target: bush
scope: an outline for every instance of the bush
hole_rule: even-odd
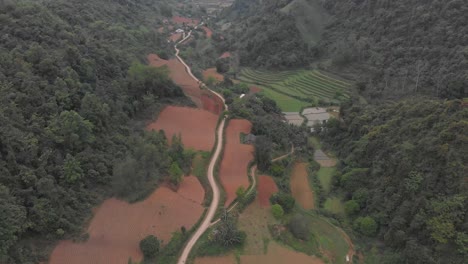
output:
[[[368,217],[360,217],[355,220],[353,224],[353,228],[357,231],[367,236],[374,236],[376,233],[378,226],[374,219],[372,217],[366,216]]]
[[[293,208],[295,204],[295,200],[290,194],[283,192],[280,192],[276,193],[270,197],[270,203],[273,204],[280,204],[283,209],[285,213],[290,213]]]
[[[344,208],[347,215],[350,216],[354,215],[355,214],[360,210],[360,206],[359,205],[355,200],[349,200],[344,204]]]
[[[307,218],[305,216],[298,214],[295,215],[295,216],[291,218],[288,224],[288,228],[291,233],[298,239],[304,240],[308,240],[310,233],[309,227],[307,222]]]
[[[272,213],[275,218],[278,219],[282,218],[284,214],[284,211],[280,204],[276,204],[271,207],[271,209]]]
[[[149,235],[142,240],[140,242],[140,248],[145,258],[151,259],[157,256],[159,252],[160,248],[160,243],[158,239],[153,235]]]

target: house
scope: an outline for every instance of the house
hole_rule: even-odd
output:
[[[176,30],[176,33],[183,33],[184,31],[184,30],[179,28],[179,29]]]

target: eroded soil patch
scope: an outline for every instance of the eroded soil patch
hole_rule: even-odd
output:
[[[291,175],[290,186],[292,194],[295,199],[303,208],[307,210],[315,208],[314,198],[314,194],[309,184],[308,178],[308,174],[307,169],[308,163],[301,163],[297,162],[299,163],[295,163]]]
[[[240,133],[249,134],[252,126],[252,125],[248,120],[234,119],[229,122],[226,131],[226,142],[224,150],[223,159],[222,159],[219,173],[221,182],[226,194],[225,206],[228,206],[236,197],[235,191],[242,185],[246,190],[249,185],[247,170],[248,163],[253,159],[253,145],[240,144]]]
[[[88,228],[89,239],[82,243],[75,243],[69,240],[61,241],[52,253],[49,264],[113,263],[126,263],[130,257],[135,261],[142,261],[142,254],[139,248],[139,241],[148,235],[152,234],[167,243],[171,237],[171,233],[178,230],[183,226],[188,230],[195,224],[204,210],[201,205],[204,195],[203,188],[194,176],[185,177],[177,193],[163,186],[154,191],[146,200],[132,204],[114,198],[108,199],[98,208]]]
[[[260,206],[265,207],[269,207],[270,203],[269,199],[274,193],[278,192],[278,188],[275,183],[271,176],[263,175],[258,176],[257,191],[258,191],[257,195]]]
[[[172,136],[180,134],[182,137],[182,141],[185,147],[197,150],[211,151],[215,140],[215,132],[218,116],[210,112],[204,110],[193,108],[184,107],[168,106],[160,113],[156,121],[150,123],[147,127],[148,130],[164,130],[167,138],[171,143]]]

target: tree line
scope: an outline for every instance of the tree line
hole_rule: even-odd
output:
[[[166,136],[160,132],[144,132],[141,126],[136,126],[132,120],[142,119],[162,108],[164,103],[191,104],[180,89],[171,81],[165,68],[152,68],[141,64],[148,53],[162,51],[173,53],[163,36],[153,30],[162,24],[163,14],[169,15],[171,2],[142,0],[96,1],[55,1],[5,0],[0,2],[0,115],[0,220],[0,263],[37,263],[48,258],[51,243],[58,239],[69,238],[81,232],[84,221],[90,217],[92,208],[100,201],[113,195],[132,200],[139,199],[160,180],[172,172],[175,183],[187,166],[191,154],[184,151],[179,138],[174,140],[180,143],[168,147]]]

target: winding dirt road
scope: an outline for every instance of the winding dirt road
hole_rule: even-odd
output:
[[[214,169],[217,161],[221,153],[222,148],[223,144],[223,137],[225,121],[227,116],[224,116],[218,127],[217,132],[217,142],[215,151],[210,161],[207,173],[209,182],[213,192],[213,197],[210,206],[206,215],[202,222],[196,231],[185,246],[181,255],[178,261],[179,264],[185,264],[190,253],[193,247],[202,235],[210,226],[210,224],[214,216],[220,200],[220,191],[215,179],[214,174]],[[210,89],[197,78],[193,75],[190,68],[182,59],[179,55],[179,50],[177,47],[178,44],[182,43],[186,40],[191,36],[191,30],[182,40],[177,43],[174,47],[176,51],[176,56],[179,61],[184,65],[188,74],[199,83],[202,87],[206,88],[221,99],[223,103],[225,109],[227,109],[224,99],[220,94]]]

